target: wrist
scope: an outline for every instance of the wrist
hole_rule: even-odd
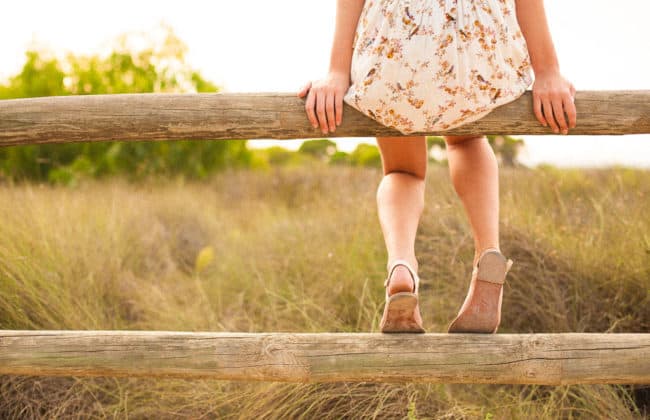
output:
[[[348,75],[350,74],[351,66],[351,62],[352,56],[344,56],[340,54],[333,53],[329,63],[329,72],[332,73]]]
[[[546,65],[534,67],[533,71],[534,69],[535,76],[539,76],[556,75],[560,74],[559,64],[554,64],[552,65]]]
[[[334,77],[346,79],[350,80],[350,71],[337,67],[330,67],[329,70],[330,75],[334,76]]]

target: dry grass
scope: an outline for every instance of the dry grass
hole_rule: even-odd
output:
[[[133,186],[122,181],[91,182],[72,189],[25,185],[0,187],[0,329],[136,329],[202,331],[269,331],[334,332],[377,331],[383,305],[383,286],[386,253],[375,209],[375,191],[382,174],[374,169],[314,166],[265,172],[230,172],[203,183],[158,181]],[[504,294],[504,312],[500,332],[650,332],[650,172],[625,169],[583,171],[546,169],[501,171],[502,251],[515,261]],[[615,386],[570,386],[559,387],[472,385],[243,383],[202,380],[187,381],[126,378],[39,378],[0,376],[0,418],[123,418],[555,418],[641,418],[647,414],[647,390]],[[445,168],[432,166],[428,175],[427,200],[416,245],[422,283],[422,310],[426,330],[441,333],[455,314],[467,290],[473,250],[468,225]]]

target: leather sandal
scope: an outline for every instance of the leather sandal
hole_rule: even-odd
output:
[[[419,278],[408,262],[404,260],[396,260],[388,267],[388,275],[384,283],[386,290],[386,299],[384,311],[380,324],[380,329],[382,333],[424,333],[425,331],[422,325],[418,302]],[[413,278],[414,284],[413,292],[399,292],[388,296],[388,287],[392,273],[398,265],[402,265],[406,267]]]
[[[448,327],[448,333],[496,333],[500,323],[503,294],[503,286],[506,276],[514,261],[507,259],[498,249],[490,248],[482,252],[472,272],[472,277],[468,293],[458,314]]]

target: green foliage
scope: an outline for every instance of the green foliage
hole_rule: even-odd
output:
[[[60,64],[56,58],[50,58],[42,57],[37,51],[26,51],[26,61],[20,73],[9,80],[9,84],[5,86],[0,85],[0,99],[53,96],[69,94],[64,87],[64,80],[66,75],[61,69]]]
[[[431,150],[434,147],[439,147],[443,149],[446,147],[446,143],[443,137],[437,136],[428,136],[426,137],[427,145],[427,150]]]
[[[247,167],[254,169],[262,169],[266,170],[276,166],[293,167],[312,164],[314,163],[315,159],[312,155],[300,153],[296,151],[292,151],[280,146],[272,146],[265,148],[256,148],[249,151],[251,155],[250,163]]]
[[[505,166],[519,166],[520,164],[517,158],[524,145],[524,141],[521,139],[517,139],[510,136],[494,135],[488,135],[487,138],[501,164]]]
[[[38,180],[71,185],[85,177],[98,177],[121,174],[133,179],[162,175],[180,175],[190,178],[203,178],[215,171],[231,166],[249,166],[253,160],[244,140],[213,141],[199,140],[180,140],[160,142],[121,142],[79,143],[12,146],[0,148],[0,172],[3,178]],[[106,57],[68,55],[63,62],[36,51],[28,51],[22,71],[9,80],[8,86],[0,86],[0,99],[58,95],[69,95],[162,92],[218,92],[218,87],[187,66],[184,59],[187,48],[168,27],[164,27],[165,34],[163,42],[146,41],[148,47],[138,50],[129,47],[136,35],[126,34],[118,38],[115,49]]]
[[[488,142],[492,148],[497,158],[503,166],[507,166],[512,167],[521,165],[518,159],[519,154],[524,145],[524,141],[510,136],[494,135],[487,135]],[[442,150],[446,150],[446,143],[443,137],[437,136],[427,136],[427,149],[430,153],[434,148],[438,148]]]
[[[356,166],[360,166],[381,167],[381,156],[378,147],[370,144],[360,143],[362,144],[358,144],[354,151],[349,155],[349,161],[352,165]]]
[[[331,157],[329,161],[330,164],[338,165],[345,164],[349,164],[350,162],[350,158],[348,153],[341,151],[336,151]]]
[[[71,83],[69,87],[70,92],[75,95],[94,94],[143,93],[148,92],[165,91],[159,88],[177,85],[176,80],[161,80],[162,76],[151,62],[146,62],[143,53],[138,54],[142,57],[134,57],[132,53],[126,52],[113,52],[110,56],[104,59],[96,56],[86,57],[69,56],[68,60],[72,68],[70,77]]]
[[[266,149],[266,151],[269,163],[273,165],[283,165],[289,163],[293,158],[294,154],[290,151],[280,146],[273,146]]]
[[[303,142],[300,147],[298,151],[300,153],[308,154],[321,160],[326,161],[337,151],[337,147],[336,143],[331,140],[327,139],[319,139],[315,140],[308,140]]]

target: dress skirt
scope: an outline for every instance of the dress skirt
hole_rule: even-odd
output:
[[[481,118],[497,107],[512,101],[521,96],[532,82],[532,73],[527,46],[516,17],[515,0],[366,0],[360,15],[354,38],[350,73],[351,83],[343,99],[349,105],[385,126],[397,129],[403,134],[421,133],[451,129]]]

